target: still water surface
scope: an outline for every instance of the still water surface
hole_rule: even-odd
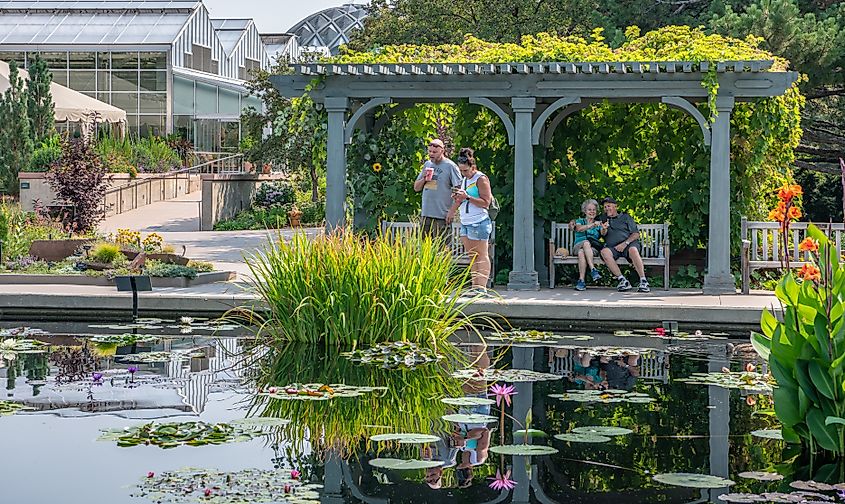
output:
[[[209,470],[232,474],[221,481],[240,480],[245,501],[298,502],[558,502],[562,503],[641,502],[721,502],[717,496],[730,492],[790,492],[789,481],[813,477],[820,464],[812,468],[782,441],[751,436],[753,430],[778,428],[767,394],[680,381],[696,373],[719,372],[724,366],[736,371],[762,362],[738,340],[682,341],[638,335],[594,337],[535,344],[463,346],[439,361],[407,368],[402,357],[393,370],[350,360],[337,352],[291,345],[258,352],[250,338],[227,336],[237,331],[201,322],[148,321],[145,327],[91,327],[86,334],[34,334],[26,337],[51,344],[41,353],[6,354],[0,371],[6,400],[33,408],[0,418],[0,451],[4,454],[0,480],[2,503],[228,502],[225,487],[199,475]],[[164,449],[153,445],[120,447],[114,438],[102,440],[103,431],[141,425],[151,421],[226,423],[258,414],[291,421],[283,426],[256,426],[250,440]],[[158,338],[132,345],[90,344],[92,356],[54,356],[60,346],[78,345],[95,333],[157,334]],[[358,386],[366,389],[326,400],[278,400],[288,385],[309,383]],[[479,367],[530,370],[550,375],[539,381],[502,381],[493,375],[470,371],[469,379],[453,377],[463,358]],[[697,473],[731,479],[736,485],[704,489],[663,484],[652,478],[660,473]],[[548,435],[528,439],[531,444],[554,447],[556,454],[528,456],[495,453],[496,445],[522,444],[523,437],[512,432],[524,428],[530,411],[530,427]],[[510,405],[503,399],[504,423],[498,405],[456,406],[440,401],[445,397],[486,397],[494,383],[514,386]],[[588,426],[619,427],[633,431],[597,442],[563,441],[552,436]],[[417,433],[436,436],[426,443],[366,442],[369,436],[393,432]],[[384,458],[420,461],[423,467],[405,470],[377,467]],[[738,477],[744,471],[778,472],[784,480],[767,482]],[[152,483],[182,468],[192,468],[167,490]],[[289,481],[292,469],[300,473],[288,490],[269,491],[266,480]],[[456,413],[492,416],[485,420],[444,421],[441,416]],[[154,351],[161,362],[143,362]],[[276,396],[266,394],[274,384]],[[517,373],[509,379],[528,379]]]

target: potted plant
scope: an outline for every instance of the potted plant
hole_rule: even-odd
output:
[[[262,173],[265,174],[270,174],[271,172],[271,164],[269,163],[264,163],[263,165],[263,169]]]
[[[297,227],[301,225],[301,219],[302,213],[295,204],[287,213],[291,227]]]

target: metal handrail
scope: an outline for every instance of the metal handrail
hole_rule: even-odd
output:
[[[109,196],[127,191],[133,191],[132,198],[133,204],[125,210],[135,209],[141,207],[137,204],[139,188],[146,184],[147,204],[152,201],[152,185],[156,182],[163,182],[170,179],[175,179],[173,199],[179,196],[178,181],[181,175],[186,174],[185,179],[189,181],[191,173],[216,173],[217,171],[209,168],[219,164],[225,167],[228,163],[239,168],[225,173],[242,173],[242,154],[238,153],[215,159],[192,166],[172,171],[155,176],[132,181],[126,184],[108,189],[103,196],[103,207],[108,213],[107,201]],[[166,183],[160,183],[160,202],[170,199],[166,193]],[[118,207],[114,215],[123,214],[123,198],[117,196],[117,203]],[[218,154],[216,153],[198,153],[202,154]]]

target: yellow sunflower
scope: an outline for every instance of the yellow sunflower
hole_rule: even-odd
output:
[[[379,163],[374,163],[372,167],[375,172],[381,172],[382,168],[382,165]]]

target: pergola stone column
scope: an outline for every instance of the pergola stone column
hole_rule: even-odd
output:
[[[704,281],[704,292],[714,294],[735,292],[735,281],[730,269],[730,204],[732,196],[730,189],[730,120],[735,100],[730,96],[719,96],[716,100],[717,117],[711,128],[710,190],[709,211],[710,220],[707,257],[707,271]]]
[[[539,290],[538,274],[535,268],[534,245],[534,163],[532,135],[533,115],[536,105],[536,98],[514,97],[511,104],[515,116],[514,133],[515,166],[514,175],[514,185],[513,268],[509,275],[508,290]]]
[[[538,289],[536,266],[545,260],[544,248],[535,244],[534,188],[534,145],[548,146],[558,125],[569,115],[598,102],[657,102],[683,110],[692,116],[700,126],[704,144],[711,147],[708,263],[703,290],[709,293],[734,293],[735,289],[730,271],[730,117],[735,102],[782,95],[798,78],[797,72],[770,71],[773,61],[724,61],[715,62],[575,62],[431,64],[305,64],[293,66],[294,74],[273,76],[270,80],[283,96],[297,97],[307,93],[315,102],[324,104],[328,112],[328,142],[326,222],[329,232],[346,224],[346,144],[352,140],[354,129],[365,127],[367,117],[377,107],[392,103],[397,104],[372,123],[377,132],[392,113],[420,103],[452,102],[466,100],[489,108],[500,118],[515,152],[514,189],[514,261],[508,285],[509,289]],[[712,126],[696,106],[708,100],[708,91],[700,85],[710,70],[717,74],[719,94],[716,100],[717,117]]]
[[[346,218],[346,173],[347,167],[345,138],[346,118],[349,100],[344,97],[327,97],[325,101],[325,106],[328,113],[327,148],[326,226],[328,232],[344,227]]]

